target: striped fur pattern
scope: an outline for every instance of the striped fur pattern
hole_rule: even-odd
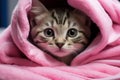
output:
[[[61,8],[49,10],[49,11],[45,8],[43,6],[43,10],[39,9],[39,7],[36,7],[32,8],[30,13],[32,14],[32,16],[30,15],[30,21],[31,27],[30,36],[33,43],[34,44],[39,48],[51,55],[55,57],[57,59],[67,64],[71,64],[70,63],[75,56],[76,56],[87,47],[90,41],[91,32],[90,29],[90,23],[91,23],[89,18],[83,13],[77,10],[61,9]]]

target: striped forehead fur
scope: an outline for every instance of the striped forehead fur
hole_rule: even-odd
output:
[[[61,10],[57,9],[53,9],[51,12],[52,18],[54,18],[57,24],[63,24],[64,26],[66,19],[70,18],[69,17],[69,11],[66,9],[59,9]]]

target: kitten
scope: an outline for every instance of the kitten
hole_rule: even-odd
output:
[[[73,10],[57,8],[57,9],[48,10],[41,4],[35,7],[32,7],[32,8],[29,15],[30,15],[29,18],[31,27],[30,34],[31,39],[33,44],[34,44],[39,48],[47,53],[51,55],[57,59],[67,64],[71,64],[70,63],[75,56],[76,56],[87,47],[90,41],[91,32],[90,29],[91,22],[89,18],[83,13],[77,10]]]

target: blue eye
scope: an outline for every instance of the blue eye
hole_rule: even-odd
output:
[[[68,30],[67,35],[70,37],[76,37],[78,32],[76,29],[72,28]]]
[[[44,30],[44,35],[47,37],[53,37],[54,36],[54,32],[53,29],[49,28],[48,28]]]

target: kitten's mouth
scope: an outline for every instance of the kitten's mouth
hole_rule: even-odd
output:
[[[67,52],[63,49],[59,48],[56,52]]]
[[[54,51],[55,54],[60,57],[63,57],[68,55],[71,54],[68,50],[62,49],[58,49]]]

